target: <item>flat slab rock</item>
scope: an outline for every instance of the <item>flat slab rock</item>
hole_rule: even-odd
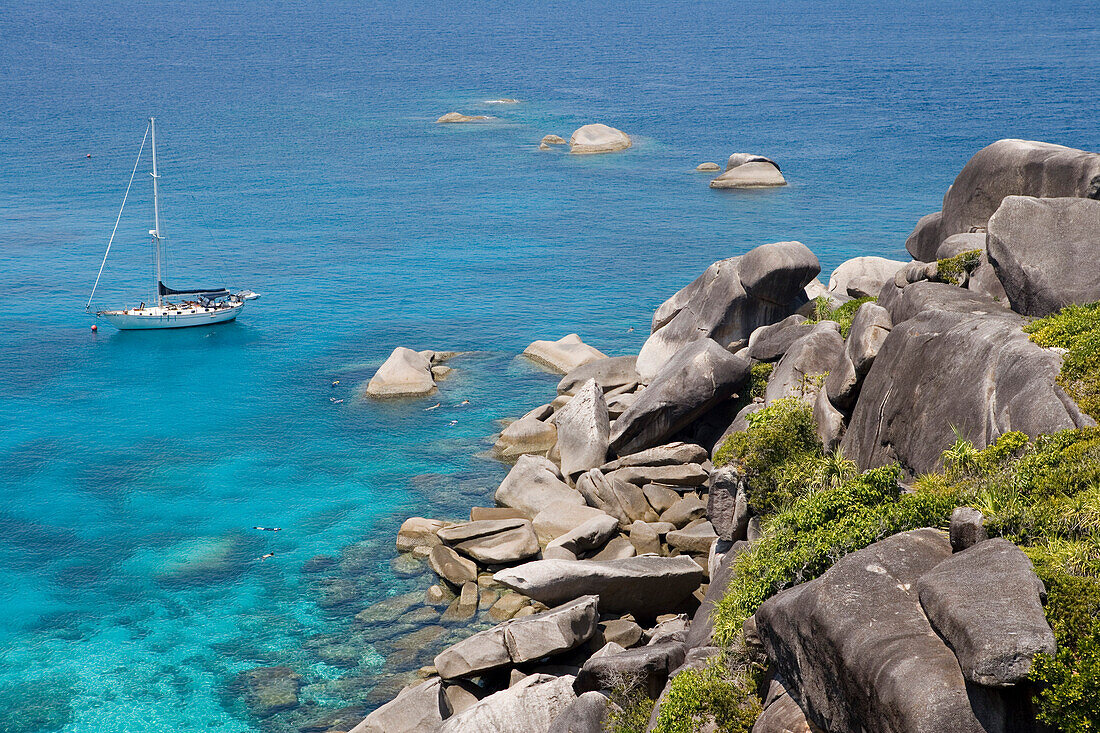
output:
[[[562,395],[572,395],[590,379],[594,379],[604,392],[614,389],[636,384],[640,381],[636,368],[637,356],[621,356],[592,361],[573,369],[562,378],[557,387],[557,394]]]
[[[448,679],[473,676],[485,671],[513,664],[519,664],[573,649],[586,641],[596,633],[598,620],[597,604],[598,597],[587,595],[544,612],[507,621],[492,628],[469,637],[446,649],[435,657],[434,663],[441,677]]]
[[[534,341],[523,351],[523,355],[561,374],[565,375],[583,365],[603,359],[609,358],[597,349],[584,343],[578,334],[573,333],[567,335],[556,341],[542,340]]]
[[[464,711],[451,717],[439,729],[439,733],[537,733],[549,730],[553,722],[577,698],[572,687],[574,679],[573,675],[555,676],[535,673],[525,678],[513,686],[482,699]]]
[[[558,604],[583,595],[592,594],[599,596],[599,604],[601,612],[632,613],[638,616],[654,616],[674,610],[703,582],[703,570],[688,556],[671,557],[644,556],[620,560],[598,561],[539,560],[501,571],[493,575],[496,581],[546,604]]]
[[[530,521],[525,519],[502,519],[473,521],[444,528],[437,533],[438,538],[459,552],[485,564],[502,564],[521,561],[536,556],[540,550],[538,539]]]
[[[1056,652],[1055,637],[1046,620],[1041,601],[1046,592],[1025,554],[1011,542],[999,538],[981,542],[946,559],[919,580],[917,584],[921,604],[933,627],[953,650],[967,679],[981,685],[999,687],[1015,685],[1026,678],[1035,655],[1041,653],[1052,655]]]

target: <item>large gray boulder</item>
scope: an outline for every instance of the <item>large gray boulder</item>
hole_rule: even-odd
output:
[[[521,561],[538,555],[540,549],[538,539],[530,521],[525,519],[502,519],[500,520],[482,520],[454,525],[441,529],[437,534],[440,540],[449,545],[459,552],[484,564],[503,564]]]
[[[446,720],[438,733],[548,733],[553,722],[576,698],[572,685],[575,677],[568,675],[559,677],[536,673],[525,678],[513,686],[482,699],[464,711]]]
[[[841,559],[821,577],[779,593],[761,605],[754,617],[768,656],[811,721],[829,731],[988,733],[1002,728],[982,724],[998,718],[999,710],[988,708],[985,700],[977,700],[978,710],[973,706],[957,660],[931,628],[917,598],[916,581],[952,554],[946,535],[930,528],[895,535]]]
[[[442,724],[446,711],[442,690],[442,679],[432,678],[404,690],[394,699],[373,711],[358,725],[348,733],[436,733]]]
[[[562,475],[570,477],[601,465],[606,461],[610,430],[608,410],[603,391],[594,379],[589,379],[576,393],[570,401],[556,413],[555,420]]]
[[[592,361],[577,367],[563,377],[556,388],[559,395],[572,395],[590,379],[594,379],[604,392],[614,389],[636,384],[641,380],[636,369],[637,356],[620,356]]]
[[[1070,304],[1086,304],[1100,299],[1100,201],[1077,198],[1040,198],[1009,196],[1004,199],[988,223],[988,257],[1014,311],[1030,316],[1045,316]]]
[[[403,347],[396,347],[369,382],[365,391],[368,396],[376,398],[411,397],[428,395],[436,391],[436,387],[431,370],[433,364],[429,355]]]
[[[944,239],[954,234],[984,229],[988,221],[1007,196],[1100,198],[1100,154],[1078,150],[1048,143],[1011,139],[1004,139],[988,145],[971,158],[956,178],[944,197],[942,211],[922,218],[906,242],[906,247],[916,260],[932,261]]]
[[[713,472],[710,478],[706,513],[719,539],[730,542],[745,539],[750,515],[749,511],[745,475],[734,466],[723,466]]]
[[[528,414],[507,425],[495,441],[494,449],[503,459],[511,459],[526,454],[545,455],[553,448],[557,441],[557,431],[555,426]]]
[[[662,304],[654,314],[651,335],[643,346],[637,360],[637,368],[642,381],[652,380],[664,364],[687,343],[708,337],[724,345],[747,338],[757,327],[774,323],[795,312],[808,302],[804,289],[821,269],[817,259],[809,249],[797,242],[782,242],[758,246],[745,255],[731,258],[714,263],[701,275]]]
[[[824,733],[819,727],[810,722],[798,704],[787,691],[783,690],[774,699],[769,701],[764,710],[751,729],[751,733]]]
[[[601,471],[608,473],[627,467],[649,467],[672,466],[688,464],[701,464],[709,458],[706,449],[696,444],[681,442],[674,442],[668,444],[647,449],[612,460],[600,467]]]
[[[616,421],[610,437],[610,449],[617,455],[626,455],[662,444],[697,418],[719,403],[727,400],[749,376],[750,361],[729,353],[713,340],[705,338],[690,342],[662,367],[651,383]]]
[[[626,530],[635,520],[649,521],[657,518],[647,500],[643,490],[638,486],[629,483],[613,475],[604,475],[597,469],[592,469],[577,479],[577,490],[583,496],[590,507],[594,507],[618,519],[621,527]]]
[[[584,343],[577,334],[571,333],[555,341],[543,340],[537,340],[528,345],[523,352],[524,356],[556,372],[565,375],[583,365],[608,358],[605,354],[591,346]]]
[[[674,610],[683,601],[703,582],[703,570],[688,556],[671,557],[644,556],[620,560],[598,561],[538,560],[501,571],[493,575],[496,581],[545,604],[556,604],[587,594],[599,595],[601,612],[632,613],[638,616],[651,617]]]
[[[645,691],[650,699],[656,699],[668,681],[669,673],[683,663],[687,651],[683,642],[669,641],[622,651],[614,654],[595,656],[585,662],[575,680],[574,689],[578,694],[612,688],[627,679]]]
[[[540,456],[522,455],[517,461],[498,488],[495,494],[495,501],[503,506],[516,508],[533,518],[546,507],[557,502],[562,502],[581,506],[585,504],[584,498],[564,482],[558,468],[549,459]]]
[[[583,495],[578,494],[581,498],[581,503],[569,502],[554,502],[548,505],[535,516],[532,523],[537,535],[541,541],[548,542],[574,531],[592,520],[601,519],[608,515],[602,509],[585,504]],[[618,517],[612,517],[618,522]]]
[[[875,303],[865,303],[856,311],[845,346],[845,351],[856,372],[862,376],[868,372],[884,341],[894,325],[888,311]]]
[[[632,146],[632,140],[625,132],[601,123],[593,123],[584,125],[573,132],[569,141],[571,154],[588,154],[612,152],[626,149]]]
[[[441,677],[448,679],[473,676],[485,671],[512,664],[521,664],[564,652],[576,648],[595,634],[598,622],[597,597],[587,595],[544,612],[509,620],[492,628],[473,635],[446,649],[435,657],[434,663]]]
[[[793,343],[813,330],[814,324],[807,323],[806,317],[799,314],[794,314],[774,324],[759,327],[752,332],[748,340],[748,358],[760,361],[775,361],[782,357]]]
[[[602,514],[586,521],[572,530],[554,539],[548,543],[544,552],[544,557],[548,559],[578,559],[586,553],[601,549],[618,533],[619,525],[617,518],[606,514]]]
[[[723,189],[761,188],[787,185],[786,182],[777,163],[764,156],[742,153],[735,153],[729,158],[725,172],[714,179],[710,182],[710,188]]]
[[[604,733],[606,720],[610,711],[618,708],[604,693],[592,691],[584,693],[578,696],[576,700],[563,710],[553,722],[548,733]]]
[[[1036,654],[1055,654],[1056,645],[1053,633],[1045,618],[1041,600],[1046,591],[1025,554],[1011,542],[998,538],[979,543],[946,559],[919,579],[917,587],[921,604],[932,626],[954,651],[964,675],[969,681],[985,686],[1002,687],[1018,684],[1026,678]]]
[[[827,290],[834,295],[859,297],[863,294],[876,295],[885,283],[893,280],[894,276],[906,263],[901,261],[874,256],[863,256],[846,260],[831,273]],[[853,288],[858,292],[850,292]]]
[[[777,364],[769,378],[764,397],[766,404],[787,397],[798,397],[812,404],[824,378],[844,351],[844,340],[840,334],[839,325],[832,321],[824,321],[815,325],[810,332],[793,343]]]
[[[894,323],[863,382],[842,445],[845,454],[863,468],[898,462],[909,472],[920,473],[939,468],[942,452],[956,441],[955,430],[981,448],[1004,433],[1016,429],[1032,436],[1093,424],[1055,384],[1062,358],[1054,351],[1036,346],[1022,330],[1024,319],[1000,305],[967,290],[948,284],[919,282],[899,290],[888,284],[883,299]]]

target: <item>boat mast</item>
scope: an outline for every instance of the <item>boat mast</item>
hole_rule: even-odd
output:
[[[155,228],[152,234],[154,239],[156,272],[156,287],[155,291],[157,307],[161,306],[162,300],[160,285],[162,279],[161,266],[162,268],[161,236],[159,220],[158,179],[156,149],[155,126],[155,117],[150,117],[150,124],[152,151],[152,170],[154,201],[154,210]]]

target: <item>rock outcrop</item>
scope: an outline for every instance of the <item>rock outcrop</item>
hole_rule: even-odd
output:
[[[847,260],[833,271],[828,282],[828,292],[838,295],[854,297],[877,296],[885,283],[892,281],[895,274],[907,263],[875,256],[862,256]]]
[[[601,466],[606,461],[610,430],[608,411],[603,391],[594,379],[590,379],[580,388],[569,402],[556,413],[557,440],[562,474],[566,477],[573,477],[580,473]]]
[[[483,121],[491,118],[484,115],[467,115],[457,112],[450,112],[439,117],[435,122],[438,124],[444,124],[463,123]]]
[[[980,447],[1013,429],[1033,436],[1093,424],[1055,384],[1062,360],[1056,352],[1036,346],[1022,330],[1025,319],[989,299],[949,284],[918,282],[901,289],[888,285],[880,302],[889,311],[894,323],[865,378],[841,448],[862,468],[898,462],[908,471],[919,474],[939,467],[941,453],[955,441],[954,429]]]
[[[567,374],[581,366],[608,357],[598,350],[584,343],[576,333],[567,335],[556,341],[540,340],[534,341],[524,349],[523,355],[561,374]]]
[[[724,345],[747,338],[758,327],[775,323],[794,313],[808,301],[804,289],[820,270],[817,258],[799,242],[781,242],[757,247],[746,254],[714,263],[701,275],[662,304],[654,314],[651,335],[642,347],[637,360],[637,369],[643,381],[650,381],[669,359],[686,344],[706,337]]]
[[[610,449],[617,455],[630,454],[665,443],[680,430],[714,406],[730,397],[749,376],[750,365],[747,360],[729,353],[710,338],[688,342],[670,361],[664,363],[650,384],[616,421],[610,436]]]
[[[530,521],[525,519],[501,519],[499,520],[482,520],[453,525],[439,530],[437,534],[440,540],[461,553],[483,564],[498,565],[518,562],[538,555],[540,549],[537,537]]]
[[[1071,304],[1087,304],[1100,299],[1100,201],[1080,198],[1036,198],[1020,196],[1007,196],[989,220],[987,245],[989,260],[1014,311],[1030,316],[1045,316]]]
[[[558,395],[572,395],[590,379],[594,379],[604,392],[637,385],[640,380],[636,367],[637,356],[621,356],[591,361],[575,368],[565,375],[559,383],[557,389]]]
[[[786,181],[781,172],[778,164],[765,156],[741,153],[735,153],[729,158],[725,172],[710,182],[710,188],[721,189],[760,188],[786,185]]]
[[[588,154],[612,152],[626,149],[632,146],[631,138],[621,130],[599,123],[583,125],[573,133],[569,141],[570,152],[574,154]]]
[[[543,457],[526,455],[520,457],[495,492],[495,500],[500,505],[518,509],[531,519],[548,506],[558,502],[583,506],[585,502],[582,496],[564,482],[556,464]]]
[[[434,352],[419,352],[403,347],[397,347],[370,380],[366,389],[367,396],[376,398],[409,397],[423,396],[434,393],[437,389],[432,371]]]
[[[969,160],[946,193],[941,211],[923,217],[907,240],[906,247],[916,260],[933,261],[940,245],[950,235],[985,229],[990,218],[1007,196],[1100,198],[1100,155],[1049,143],[1011,139],[1004,139],[986,146]]]
[[[812,404],[826,376],[843,352],[845,347],[838,323],[830,321],[824,321],[815,325],[808,334],[794,341],[775,367],[768,381],[764,397],[766,403],[786,397],[797,397]]]
[[[482,699],[464,711],[446,720],[438,733],[542,733],[548,731],[555,718],[577,699],[572,687],[573,679],[571,675],[557,677],[545,674],[532,674],[513,686]]]

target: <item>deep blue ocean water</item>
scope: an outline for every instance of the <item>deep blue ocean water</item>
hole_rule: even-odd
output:
[[[903,240],[918,217],[935,209],[955,174],[974,151],[1003,136],[1039,139],[1096,150],[1100,68],[1100,16],[1092,2],[562,3],[521,6],[466,3],[41,2],[0,6],[0,731],[253,731],[268,727],[246,714],[232,680],[243,670],[286,663],[303,676],[303,703],[323,709],[360,701],[387,669],[385,654],[364,646],[358,667],[332,665],[315,654],[317,640],[353,629],[352,615],[368,603],[430,582],[393,573],[393,540],[400,518],[412,514],[458,518],[470,505],[487,503],[505,468],[482,456],[497,422],[548,399],[557,378],[514,356],[530,341],[575,332],[611,355],[638,350],[654,307],[711,263],[762,243],[796,238],[817,251],[826,272],[855,254],[904,257]],[[231,326],[171,332],[93,334],[84,307],[149,115],[157,115],[171,286],[232,284],[264,294]],[[150,299],[151,190],[142,164],[96,299],[99,308]],[[396,346],[467,350],[437,400],[379,404],[356,397],[375,367]],[[712,192],[694,166],[735,152],[763,153],[779,161],[791,185],[779,191]],[[537,151],[538,140],[594,120],[630,132],[636,146],[625,153],[587,158]],[[437,126],[432,120],[448,111],[495,115],[488,124]],[[319,554],[339,561],[321,577],[302,568]],[[325,602],[337,584],[353,598],[338,609]],[[501,96],[523,100],[512,107],[484,103]]]

